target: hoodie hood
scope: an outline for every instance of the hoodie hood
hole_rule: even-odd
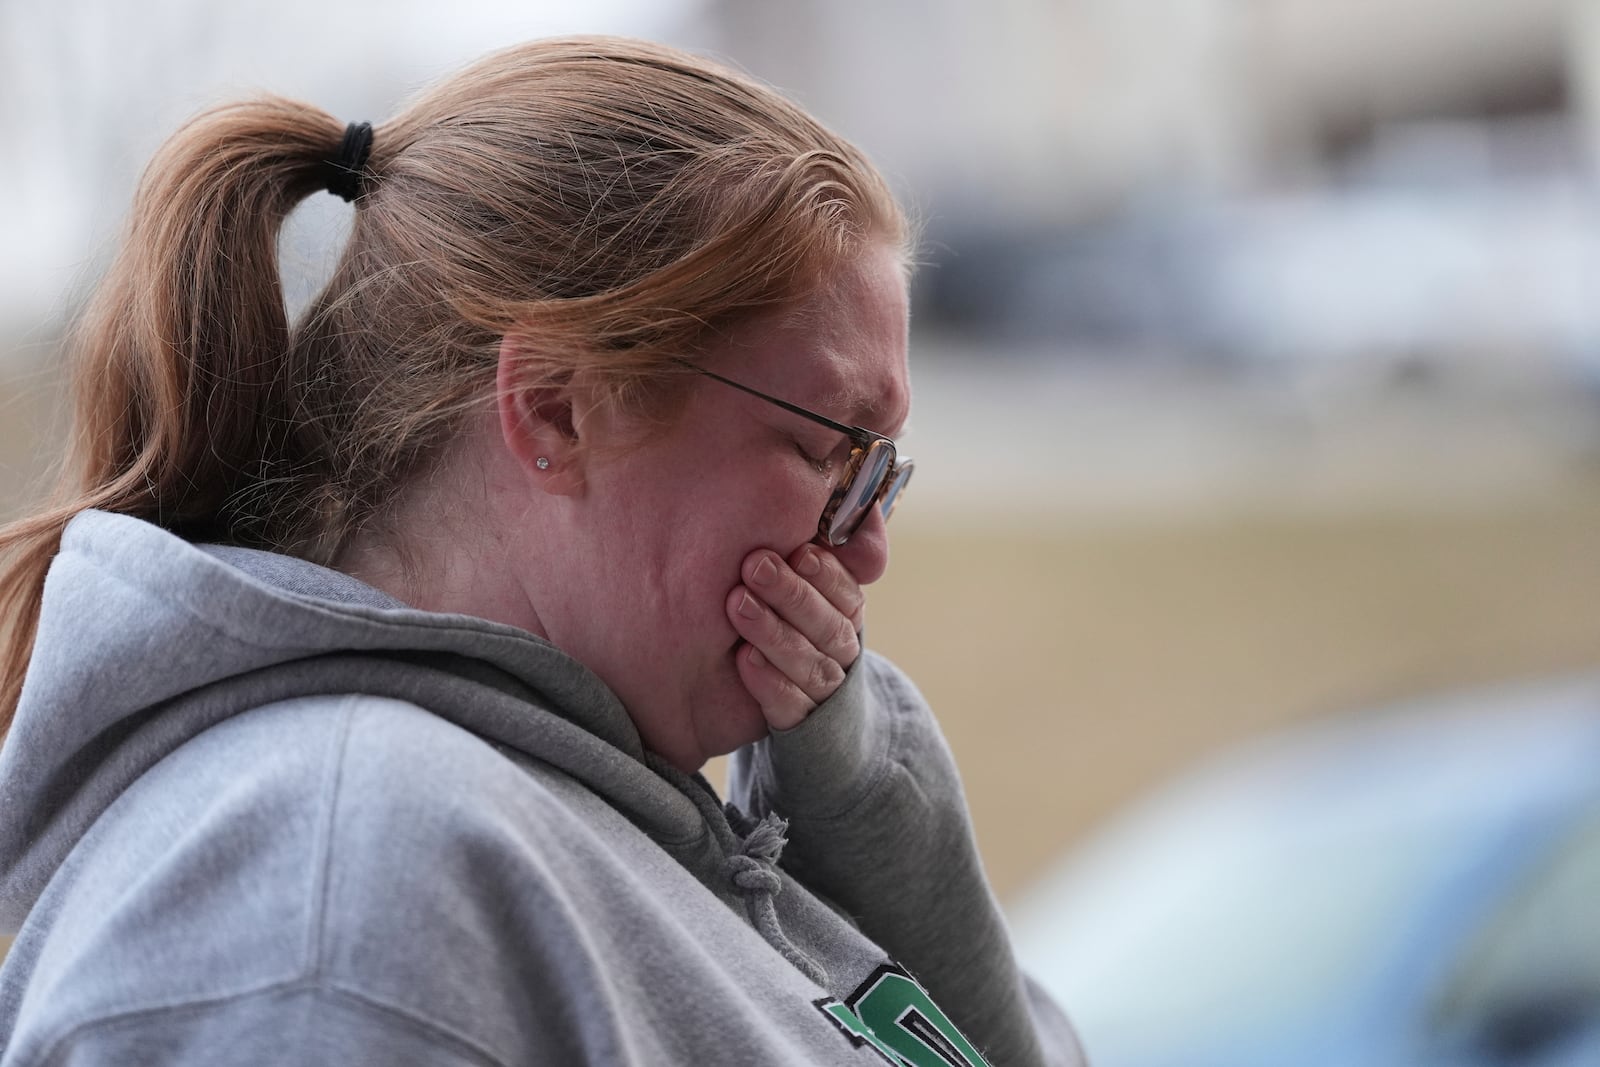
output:
[[[287,557],[245,549],[192,545],[142,520],[91,510],[76,517],[67,528],[45,584],[38,636],[14,723],[0,756],[0,931],[15,931],[63,860],[97,817],[137,778],[169,753],[218,721],[274,701],[316,694],[366,693],[411,701],[500,747],[555,767],[593,790],[681,860],[686,844],[733,837],[725,821],[708,826],[703,784],[665,769],[646,753],[626,709],[596,676],[547,642],[523,631],[474,618],[418,612],[343,574]]]
[[[285,1029],[330,1045],[299,1060],[347,1060],[381,1032],[408,1047],[384,1060],[623,1062],[862,1062],[887,1050],[874,1026],[925,1047],[937,1028],[941,1060],[982,1062],[932,998],[945,988],[998,1062],[1041,1063],[1021,984],[979,863],[952,762],[927,708],[891,667],[864,654],[806,722],[746,751],[748,815],[722,806],[709,786],[647,753],[621,701],[589,671],[542,639],[482,620],[415,611],[344,575],[272,553],[191,544],[136,518],[88,511],[69,524],[46,581],[38,637],[13,728],[0,753],[0,932],[19,932],[0,972],[0,1060],[209,1061],[250,1033],[264,1059],[283,1059]],[[939,980],[922,987],[892,961]],[[436,781],[423,763],[445,748]],[[409,773],[446,791],[410,788]]]

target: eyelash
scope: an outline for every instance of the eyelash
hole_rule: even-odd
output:
[[[810,454],[796,438],[794,446],[799,455],[815,470],[820,474],[828,474],[832,467],[832,457],[817,458]]]

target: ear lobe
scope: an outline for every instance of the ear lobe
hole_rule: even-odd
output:
[[[576,495],[583,489],[582,453],[576,427],[572,390],[560,386],[525,385],[519,381],[525,350],[517,339],[509,335],[502,339],[497,372],[497,409],[503,442],[531,483],[540,490],[556,495]]]

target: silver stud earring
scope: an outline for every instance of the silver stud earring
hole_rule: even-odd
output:
[[[539,470],[548,470],[550,466],[550,460],[546,457],[541,456],[536,459],[536,465]]]

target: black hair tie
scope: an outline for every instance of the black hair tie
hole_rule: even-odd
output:
[[[373,131],[370,122],[350,123],[346,128],[337,155],[324,162],[325,187],[327,191],[340,197],[347,202],[352,202],[362,195],[367,162],[372,147]]]

